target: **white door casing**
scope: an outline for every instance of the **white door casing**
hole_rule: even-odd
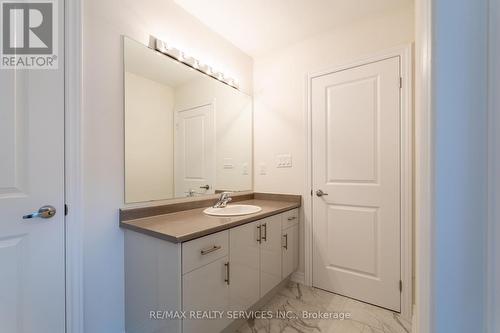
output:
[[[64,51],[58,53],[59,69],[43,70],[24,70],[0,69],[0,280],[0,332],[48,332],[61,333],[65,331],[65,278],[64,203]],[[44,205],[54,206],[57,211],[55,216],[45,219],[39,218],[23,219],[22,216],[35,212]],[[58,4],[59,51],[64,49],[64,2]]]
[[[207,104],[180,111],[175,111],[174,164],[174,184],[176,197],[187,196],[190,191],[195,195],[199,193],[204,194],[214,193],[215,181],[215,143],[215,125],[213,104]],[[208,184],[209,189],[202,188]]]
[[[400,256],[400,101],[400,57],[397,56],[312,78],[311,83],[312,138],[312,183],[314,191],[321,189],[329,195],[320,197],[314,195],[312,203],[313,219],[313,285],[323,289],[329,290],[397,311],[401,309],[399,283],[401,277]]]

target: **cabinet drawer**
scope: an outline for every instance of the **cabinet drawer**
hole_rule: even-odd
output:
[[[210,235],[190,241],[186,242],[182,244],[182,273],[184,274],[228,255],[229,238],[228,236],[230,231],[226,230],[221,232]]]
[[[299,211],[298,209],[294,209],[289,211],[282,213],[282,230],[286,229],[290,227],[298,224],[299,220]]]

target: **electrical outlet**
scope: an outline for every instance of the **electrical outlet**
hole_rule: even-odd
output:
[[[279,168],[288,168],[292,167],[292,158],[291,154],[278,154],[280,155],[276,155],[276,167]]]
[[[242,175],[248,175],[248,163],[243,163],[242,166]]]

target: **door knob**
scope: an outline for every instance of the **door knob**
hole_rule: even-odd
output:
[[[316,191],[316,195],[319,197],[325,196],[329,194],[324,192],[320,189]]]
[[[201,186],[198,188],[208,190],[210,189],[210,186],[208,185],[203,185],[205,186]]]
[[[47,205],[46,206],[42,206],[37,212],[23,216],[23,219],[30,219],[38,217],[41,218],[48,219],[46,218],[51,218],[56,214],[56,210],[53,206]]]

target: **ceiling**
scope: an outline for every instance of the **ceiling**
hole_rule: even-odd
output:
[[[173,0],[179,5],[210,28],[251,56],[257,56],[302,40],[319,33],[356,21],[383,14],[385,12],[407,7],[412,4],[414,0],[208,0]]]

